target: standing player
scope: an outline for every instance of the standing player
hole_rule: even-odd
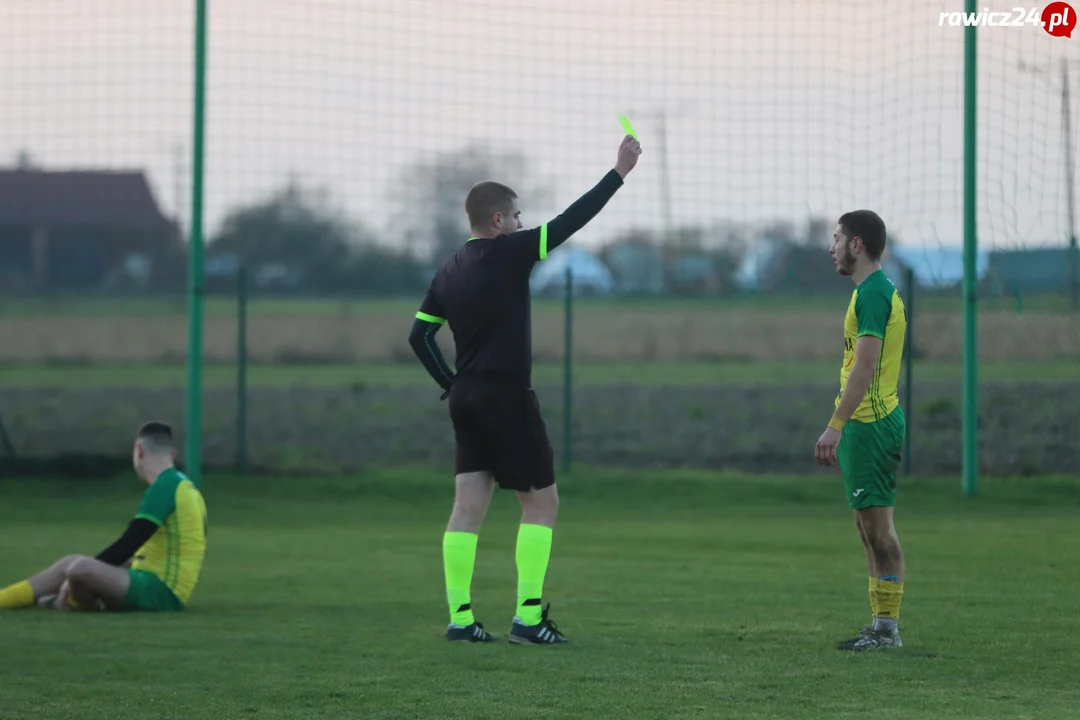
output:
[[[523,511],[515,549],[518,575],[517,612],[511,626],[509,641],[521,644],[567,643],[541,605],[543,585],[548,565],[558,505],[553,456],[536,395],[532,389],[530,274],[535,264],[588,223],[614,195],[636,163],[642,148],[632,136],[626,136],[618,149],[617,162],[599,183],[553,220],[535,229],[523,230],[515,191],[496,182],[481,182],[471,189],[464,203],[472,238],[437,271],[414,322],[409,342],[431,376],[447,393],[456,443],[454,506],[443,539],[444,570],[451,621],[445,636],[452,641],[487,642],[494,639],[473,616],[470,597],[478,536],[496,486],[516,491]],[[456,351],[456,373],[452,372],[432,338],[445,322],[452,328]]]
[[[200,574],[206,547],[206,510],[202,495],[193,482],[174,467],[175,451],[171,428],[164,423],[150,422],[140,428],[133,449],[133,464],[138,477],[148,485],[136,514],[121,537],[94,558],[76,555],[66,556],[33,577],[0,590],[0,610],[39,605],[63,610],[78,609],[178,611],[190,600]]]
[[[873,622],[854,638],[838,644],[838,649],[860,651],[903,646],[897,627],[904,588],[905,558],[893,522],[897,473],[906,430],[905,417],[899,403],[897,391],[907,321],[904,305],[895,287],[881,269],[880,259],[886,245],[886,228],[881,218],[871,210],[857,210],[840,216],[831,250],[838,274],[852,277],[856,286],[849,304],[844,324],[844,361],[834,414],[816,446],[817,462],[829,466],[839,462],[849,506],[853,509],[856,525],[866,553]]]

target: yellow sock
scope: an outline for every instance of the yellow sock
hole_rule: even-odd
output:
[[[900,621],[900,608],[904,590],[904,583],[885,580],[879,580],[877,591],[877,602],[878,608],[875,617]]]
[[[877,595],[879,583],[880,581],[875,577],[869,577],[869,594],[872,612],[872,617],[878,617],[878,595]]]
[[[34,605],[35,599],[33,590],[28,581],[23,581],[1,589],[0,590],[0,609],[15,609]]]

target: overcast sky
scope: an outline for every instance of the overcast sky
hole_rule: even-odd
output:
[[[627,226],[662,226],[659,112],[666,112],[673,220],[681,224],[831,218],[854,207],[876,208],[903,242],[934,247],[962,242],[962,29],[937,26],[939,14],[963,3],[932,0],[661,0],[210,0],[206,208],[209,233],[229,209],[279,188],[290,174],[331,190],[337,203],[392,242],[395,180],[409,164],[478,139],[529,156],[535,178],[552,184],[554,202],[538,207],[521,198],[527,224],[542,223],[598,180],[613,163],[621,133],[616,116],[629,112],[646,149],[638,168],[609,207],[579,238],[596,245]],[[10,165],[21,148],[49,169],[144,168],[166,213],[189,217],[193,13],[191,0],[3,0],[0,4],[0,165]],[[1060,66],[1072,60],[1074,134],[1080,136],[1080,37],[1056,38],[1031,26],[979,29],[979,233],[984,247],[1061,244],[1067,235]],[[1008,11],[1014,2],[985,2],[991,9]]]

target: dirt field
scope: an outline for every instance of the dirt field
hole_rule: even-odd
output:
[[[766,308],[710,309],[699,306],[669,308],[592,306],[582,305],[574,316],[574,355],[581,360],[678,361],[721,359],[835,359],[842,345],[842,313],[813,308],[807,310]],[[0,363],[73,362],[183,362],[187,352],[186,318],[181,315],[153,317],[0,317]],[[381,361],[413,357],[406,341],[413,317],[389,305],[390,310],[320,315],[262,314],[250,317],[248,351],[253,362]],[[994,311],[981,314],[978,333],[982,360],[1044,360],[1080,358],[1080,315]],[[959,360],[962,355],[961,315],[953,312],[926,312],[913,322],[917,357],[932,360]],[[534,353],[537,361],[559,359],[564,352],[562,313],[549,306],[534,312]],[[237,325],[233,317],[207,316],[205,327],[205,357],[210,361],[229,361],[236,357]],[[438,339],[447,354],[451,354],[451,333],[443,331]]]
[[[609,466],[648,467],[683,466],[777,472],[816,472],[811,451],[831,408],[835,383],[812,386],[728,387],[587,387],[576,390],[572,457],[577,462]],[[292,388],[252,388],[250,399],[249,446],[253,464],[283,470],[332,471],[361,469],[366,465],[431,462],[450,467],[453,451],[446,406],[430,388]],[[26,456],[52,457],[61,452],[126,454],[134,426],[146,418],[168,418],[181,425],[185,405],[183,389],[31,389],[5,388],[2,415],[18,450]],[[980,387],[980,454],[983,471],[992,474],[1035,474],[1076,471],[1080,461],[1080,381],[1027,386],[984,384]],[[956,383],[921,383],[910,412],[916,471],[927,474],[956,475],[961,469],[960,389]],[[235,395],[228,387],[206,390],[204,449],[208,465],[232,464],[235,451]],[[562,448],[561,389],[541,386],[539,392],[557,454]]]

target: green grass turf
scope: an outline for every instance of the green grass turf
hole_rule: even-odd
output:
[[[13,297],[0,300],[0,317],[35,316],[116,317],[135,316],[182,315],[187,313],[187,301],[183,296],[159,297],[56,296],[52,297]],[[750,309],[802,312],[834,311],[845,302],[844,296],[748,296],[728,298],[672,298],[628,297],[576,300],[576,307],[592,309],[635,309],[680,312],[690,310],[722,309],[727,310]],[[384,314],[412,316],[423,293],[414,297],[390,298],[250,298],[248,308],[249,314],[288,315]],[[1067,295],[1037,295],[1023,299],[1019,307],[1015,297],[999,296],[979,298],[980,311],[1009,311],[1061,313],[1070,311]],[[920,312],[961,312],[962,299],[957,295],[919,295],[917,307]],[[204,312],[209,316],[234,316],[236,312],[236,297],[210,296],[205,299]],[[539,312],[562,312],[562,300],[538,297],[533,307]]]
[[[446,619],[439,547],[451,489],[443,475],[425,470],[374,471],[348,480],[207,478],[210,553],[196,598],[186,612],[174,615],[87,616],[33,610],[0,614],[4,645],[0,717],[108,719],[349,718],[784,718],[841,720],[859,718],[1074,718],[1080,698],[1075,655],[1080,538],[1078,477],[984,481],[980,498],[963,501],[956,479],[904,481],[897,520],[910,568],[902,614],[906,649],[889,654],[855,655],[834,651],[833,642],[853,634],[867,619],[866,575],[859,544],[836,479],[745,477],[683,472],[580,472],[561,481],[562,508],[546,590],[556,619],[574,644],[558,648],[449,645],[440,638]],[[0,582],[16,580],[69,551],[97,552],[121,531],[139,499],[135,480],[107,483],[7,482],[0,486]],[[514,606],[515,500],[499,493],[481,539],[473,598],[479,617],[504,638]]]
[[[673,363],[611,363],[577,362],[572,370],[575,384],[581,386],[598,386],[623,384],[647,386],[693,386],[723,384],[780,385],[801,382],[838,382],[840,363],[832,361],[788,361],[728,361]],[[57,364],[53,365],[0,365],[0,385],[11,387],[122,387],[183,386],[186,382],[186,368],[182,365],[108,365]],[[355,365],[343,364],[251,365],[247,375],[249,386],[309,386],[425,387],[434,383],[418,363],[364,363]],[[985,382],[1056,382],[1080,380],[1080,363],[1065,361],[1038,363],[984,361],[979,367],[979,380]],[[916,362],[914,370],[916,381],[959,381],[963,375],[960,363]],[[234,364],[205,365],[203,381],[205,386],[231,386],[236,384],[237,372]],[[560,363],[539,363],[534,368],[534,385],[562,384],[563,367]]]

